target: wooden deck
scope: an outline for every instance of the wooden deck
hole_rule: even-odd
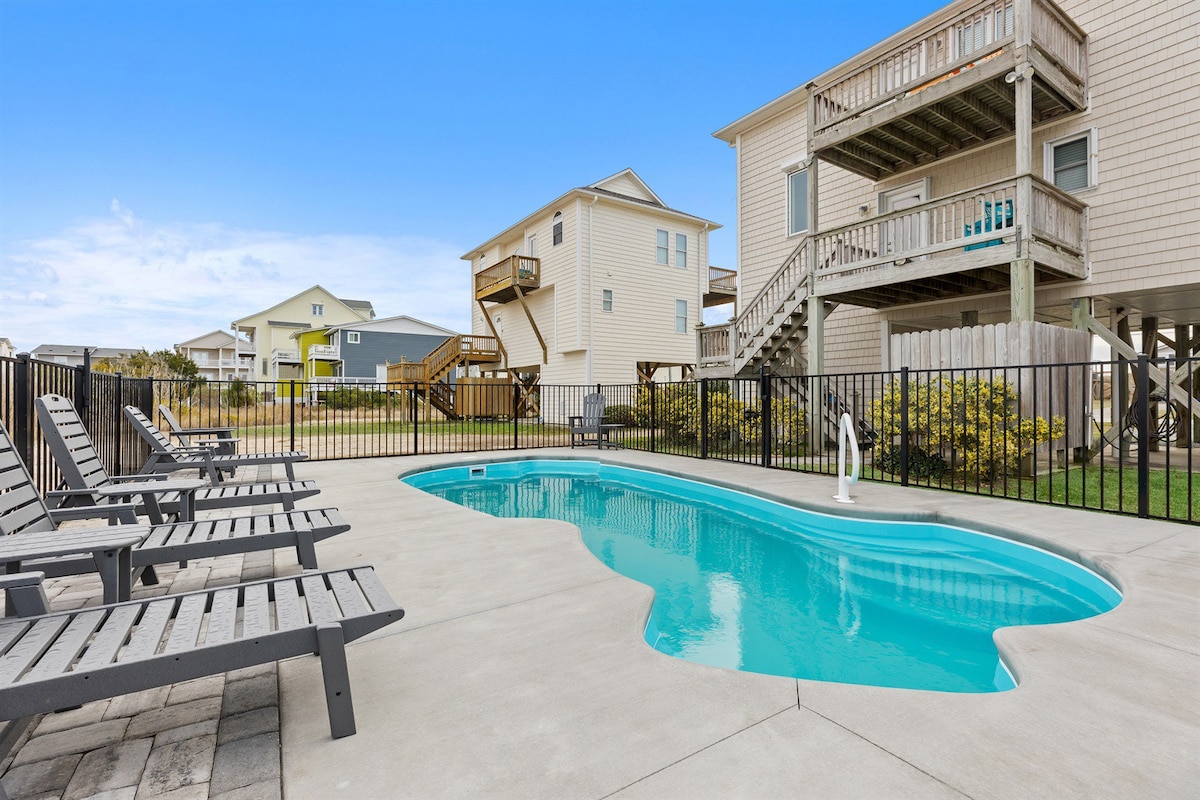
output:
[[[539,258],[520,255],[513,255],[490,267],[486,268],[475,275],[475,300],[480,301],[503,303],[516,299],[525,291],[535,290],[540,287],[540,262]]]
[[[1034,125],[1087,108],[1086,34],[1050,0],[988,0],[965,6],[953,5],[899,44],[884,51],[870,50],[823,84],[814,86],[809,103],[810,149],[823,159],[875,181],[1014,133],[1015,81],[1025,79],[1024,66],[1032,69]]]

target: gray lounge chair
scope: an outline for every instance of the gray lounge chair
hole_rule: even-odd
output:
[[[186,469],[198,469],[202,476],[207,475],[214,485],[221,482],[221,470],[232,470],[240,466],[283,464],[289,480],[295,480],[293,463],[308,459],[308,454],[302,451],[224,455],[217,455],[210,447],[181,447],[176,445],[136,406],[124,406],[124,414],[142,438],[151,448],[150,457],[140,471],[144,473],[171,472]]]
[[[231,426],[221,426],[190,428],[183,428],[167,404],[159,404],[158,410],[170,433],[185,447],[200,446],[211,447],[216,455],[236,455],[236,446],[239,439],[233,436],[235,428]],[[198,437],[194,443],[190,437]]]
[[[153,565],[294,546],[302,568],[317,569],[315,543],[347,531],[350,527],[335,508],[330,508],[152,525],[111,525],[106,527],[57,529],[63,519],[97,518],[134,510],[133,506],[104,505],[51,510],[39,495],[6,430],[0,424],[0,562],[9,572],[24,568],[42,571],[53,576],[99,571],[104,581],[106,602],[128,596],[133,574],[142,573],[144,583],[154,583]],[[123,564],[118,559],[123,548],[129,555]]]
[[[128,481],[138,481],[143,501],[137,505],[136,514],[149,514],[151,523],[162,524],[166,519],[155,514],[156,506],[165,514],[178,516],[183,505],[180,494],[169,480],[155,481],[157,486],[149,487],[149,478],[165,476],[109,476],[95,449],[83,424],[70,401],[58,395],[49,394],[34,400],[43,435],[62,474],[66,488],[47,492],[47,502],[51,507],[100,504],[103,500],[96,491]],[[195,492],[195,510],[207,510],[280,503],[288,511],[293,510],[295,501],[316,495],[319,491],[314,481],[293,481],[232,484],[202,488]]]
[[[611,432],[623,425],[603,423],[603,418],[606,407],[606,400],[603,394],[591,393],[584,397],[583,415],[569,417],[570,445],[573,449],[576,445],[594,445],[600,448],[610,447],[615,449],[616,445],[611,440]]]
[[[331,734],[334,739],[354,734],[356,730],[344,644],[401,619],[403,614],[369,566],[326,572],[306,572],[301,575],[49,614],[40,572],[0,575],[0,588],[6,591],[6,606],[20,616],[0,619],[0,720],[12,721],[0,728],[0,758],[32,715],[309,653],[320,655]]]

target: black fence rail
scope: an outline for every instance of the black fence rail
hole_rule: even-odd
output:
[[[167,408],[184,429],[230,428],[242,452],[304,450],[315,460],[510,450],[568,446],[571,417],[581,414],[587,393],[604,394],[612,444],[628,449],[825,474],[836,473],[840,422],[845,418],[862,454],[862,479],[1194,523],[1200,522],[1200,499],[1194,443],[1199,433],[1195,411],[1200,358],[1127,361],[806,376],[766,375],[750,378],[611,385],[520,385],[499,381],[464,384],[201,381],[133,379],[22,358],[0,360],[0,416],[43,490],[56,487],[59,477],[39,432],[32,399],[51,391],[74,400],[106,465],[112,473],[136,472],[149,453],[122,416],[123,405],[137,405],[165,431],[170,427],[159,409]]]

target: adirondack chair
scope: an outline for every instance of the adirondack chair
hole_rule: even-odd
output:
[[[135,510],[122,518],[132,523],[132,513],[148,515],[153,524],[165,523],[164,514],[178,516],[183,506],[177,481],[162,480],[162,475],[109,476],[94,447],[88,434],[70,401],[58,395],[49,394],[34,400],[43,435],[62,474],[66,488],[47,492],[47,502],[53,508],[61,506],[96,505],[104,501],[97,492],[108,487],[115,488],[127,482],[134,482],[142,500]],[[287,481],[220,485],[197,490],[194,495],[195,510],[207,510],[281,503],[286,511],[293,511],[295,501],[316,495],[319,491],[314,481]]]
[[[616,447],[611,441],[611,431],[624,426],[617,424],[603,424],[603,417],[606,406],[605,396],[599,393],[590,393],[584,397],[583,415],[569,417],[570,445],[573,449],[576,445],[595,445],[599,448]]]
[[[301,575],[55,613],[49,613],[40,572],[0,575],[7,606],[19,616],[0,619],[0,720],[12,721],[0,729],[0,759],[32,715],[310,653],[320,655],[331,734],[336,739],[356,733],[345,644],[401,619],[404,615],[369,566],[325,572],[306,572]]]
[[[199,470],[201,476],[207,475],[214,485],[221,482],[221,471],[234,469],[240,466],[283,464],[289,480],[295,480],[293,463],[308,459],[307,453],[300,451],[249,454],[217,455],[210,447],[178,447],[136,406],[129,405],[124,407],[124,415],[151,449],[150,457],[140,471],[144,473],[169,472],[195,468]]]
[[[330,508],[152,525],[110,525],[100,528],[58,528],[58,521],[102,517],[135,507],[104,505],[50,510],[38,492],[7,431],[0,424],[0,564],[9,572],[28,567],[56,576],[98,571],[103,579],[105,602],[128,599],[133,575],[140,573],[145,584],[155,583],[153,565],[293,546],[304,569],[318,568],[314,543],[347,531],[349,527],[336,508]]]
[[[215,455],[235,455],[239,439],[233,436],[234,426],[222,426],[191,428],[183,428],[167,404],[159,404],[158,409],[160,414],[167,426],[169,434],[173,436],[185,447],[194,447],[191,437],[198,437],[195,445],[211,447]]]

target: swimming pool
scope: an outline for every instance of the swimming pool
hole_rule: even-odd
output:
[[[646,628],[646,641],[660,652],[708,665],[783,676],[871,685],[962,692],[1000,692],[1016,685],[993,644],[992,633],[1000,627],[1063,622],[1101,614],[1120,603],[1120,593],[1099,575],[1066,558],[999,537],[939,524],[852,519],[811,512],[717,486],[648,471],[590,461],[540,459],[432,469],[402,476],[407,484],[456,503],[499,517],[535,517],[565,520],[580,528],[585,545],[609,568],[654,588],[655,598]]]

